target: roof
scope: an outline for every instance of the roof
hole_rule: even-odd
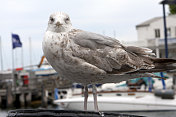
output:
[[[164,17],[155,17],[153,18],[148,20],[140,24],[136,25],[136,28],[149,26],[151,23],[161,19]],[[168,15],[170,16],[166,16],[172,18],[176,18],[176,15]]]
[[[156,21],[162,18],[163,17],[156,17],[151,19],[150,19],[140,24],[136,25],[136,28],[141,27],[149,26],[151,23]]]
[[[176,4],[176,0],[164,0],[159,3],[161,4]]]

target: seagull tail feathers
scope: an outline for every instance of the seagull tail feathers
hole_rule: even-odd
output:
[[[154,62],[155,68],[155,69],[159,69],[163,71],[173,70],[176,69],[176,60],[175,59],[161,58],[153,58],[152,61]]]
[[[172,64],[176,63],[176,59],[172,59],[164,58],[152,58],[153,62],[156,63],[160,63],[164,64],[162,63],[167,64]]]
[[[149,72],[147,73],[152,72],[160,72],[172,70],[176,69],[176,60],[174,59],[160,58],[151,58],[151,62],[152,60],[155,67],[151,69],[143,69],[136,72],[142,73],[146,73]]]

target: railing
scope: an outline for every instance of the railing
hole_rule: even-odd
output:
[[[168,44],[171,44],[176,43],[176,38],[168,38],[167,41],[168,39]],[[165,41],[164,39],[159,39],[159,43],[160,45],[164,45]]]
[[[11,92],[15,93],[13,94],[20,93],[35,91],[40,91],[42,86],[44,86],[45,89],[49,90],[53,90],[56,85],[57,75],[47,76],[38,76],[30,77],[26,79],[21,78],[22,77],[17,77],[12,79],[12,74],[0,74],[0,93],[4,95],[5,95],[6,91],[10,84]],[[25,85],[25,80],[27,80],[28,83],[26,84]]]
[[[157,40],[155,39],[148,39],[147,41],[147,45],[150,46],[156,46],[157,44]],[[168,38],[167,41],[169,45],[172,44],[176,44],[176,38]],[[165,39],[158,39],[158,45],[164,45],[165,41]]]

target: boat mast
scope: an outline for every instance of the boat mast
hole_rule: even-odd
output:
[[[1,60],[1,71],[3,71],[3,62],[2,51],[2,47],[1,36],[0,37],[0,52],[1,56],[0,54],[1,58],[0,56]]]
[[[2,51],[2,47],[1,36],[0,37],[0,53],[1,65],[1,71],[3,71],[3,60]]]
[[[30,64],[30,69],[32,69],[32,52],[31,41],[31,37],[29,37],[29,54],[30,62],[29,60]]]

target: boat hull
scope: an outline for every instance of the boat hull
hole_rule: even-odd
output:
[[[99,110],[102,111],[152,111],[157,110],[155,111],[164,110],[176,110],[176,99],[171,99],[173,100],[167,99],[163,99],[153,96],[148,96],[136,98],[137,97],[123,97],[118,96],[114,97],[98,97],[98,102]],[[74,98],[57,100],[54,102],[57,104],[61,107],[67,110],[83,110],[84,108],[83,102],[84,98],[82,97],[76,97],[78,98]],[[88,100],[88,109],[89,111],[93,111],[94,109],[93,99],[91,96]]]

